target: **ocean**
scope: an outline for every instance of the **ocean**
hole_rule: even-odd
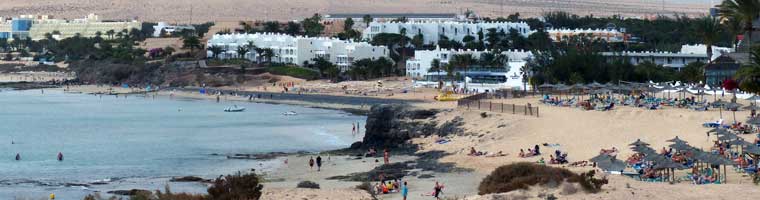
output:
[[[352,136],[352,122],[364,123],[366,117],[339,111],[292,106],[251,103],[185,99],[162,97],[124,96],[67,94],[59,90],[33,90],[22,91],[2,90],[0,94],[0,199],[26,198],[41,199],[54,192],[59,199],[81,199],[84,195],[97,191],[104,192],[119,189],[163,189],[169,178],[177,176],[197,176],[211,179],[220,175],[277,165],[274,161],[260,161],[227,159],[226,155],[244,153],[287,152],[307,151],[314,152],[348,147],[352,143],[359,140],[361,136]],[[204,192],[206,186],[199,183],[171,183],[172,191]],[[224,108],[233,105],[247,107],[246,112],[232,113],[223,112]],[[62,162],[55,159],[59,151],[65,156]],[[298,115],[286,116],[281,113],[295,111]],[[14,158],[17,153],[22,157],[18,162]]]

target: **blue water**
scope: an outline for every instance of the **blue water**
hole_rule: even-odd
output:
[[[256,165],[255,161],[226,159],[225,154],[271,152],[320,151],[347,147],[357,139],[351,136],[351,123],[366,120],[365,116],[358,116],[339,111],[307,108],[294,106],[261,104],[240,102],[217,102],[204,100],[171,99],[167,97],[147,98],[137,96],[121,97],[72,94],[47,90],[42,94],[39,90],[21,91],[5,91],[0,92],[0,199],[19,197],[39,197],[53,192],[60,196],[67,194],[73,199],[99,188],[65,187],[63,183],[88,183],[99,180],[109,180],[109,186],[99,186],[105,188],[121,188],[117,185],[144,186],[139,180],[154,180],[152,178],[190,175],[212,177],[236,171],[249,169]],[[223,108],[234,104],[246,107],[248,111],[239,113],[222,113]],[[58,152],[64,153],[64,161],[60,162],[55,159]],[[297,116],[283,116],[281,112],[296,111]],[[15,153],[20,153],[22,161],[14,161]]]

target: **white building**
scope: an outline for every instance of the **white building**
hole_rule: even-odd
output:
[[[47,34],[52,34],[51,36],[56,39],[62,39],[72,37],[78,35],[82,37],[95,37],[99,33],[102,37],[106,37],[106,33],[109,31],[119,32],[125,30],[129,31],[133,29],[142,30],[142,23],[135,20],[121,20],[113,21],[101,20],[98,15],[90,14],[83,18],[67,20],[68,19],[56,19],[48,15],[22,15],[9,21],[0,22],[0,38],[7,38],[12,39],[13,37],[24,38],[28,37],[34,40],[38,40],[45,39]]]
[[[472,68],[467,72],[468,88],[482,88],[478,91],[508,88],[515,88],[523,86],[522,77],[520,74],[520,70],[533,55],[530,51],[522,50],[509,50],[500,52],[508,58],[507,66],[501,69]],[[438,77],[447,75],[445,71],[430,71],[432,60],[437,59],[440,61],[442,66],[448,64],[450,59],[455,55],[466,54],[470,54],[477,59],[482,54],[490,51],[441,49],[439,48],[435,50],[427,50],[415,51],[415,57],[406,62],[406,70],[407,76],[414,78],[418,85],[437,85]],[[456,82],[462,83],[462,80]]]
[[[609,58],[622,58],[626,59],[631,63],[635,65],[649,61],[650,62],[666,67],[675,68],[679,70],[690,63],[697,62],[701,62],[706,63],[710,60],[714,59],[725,53],[729,53],[734,51],[733,48],[719,47],[713,47],[713,55],[711,59],[708,59],[705,45],[683,45],[680,52],[656,52],[652,51],[638,52],[603,52],[602,55]],[[608,61],[612,61],[615,59],[608,59]]]
[[[503,31],[508,33],[510,29],[515,29],[526,38],[532,32],[528,24],[524,22],[517,23],[509,22],[480,22],[476,23],[470,22],[438,21],[422,21],[418,22],[412,21],[407,22],[372,22],[362,33],[362,40],[370,40],[379,33],[391,33],[400,34],[402,30],[406,29],[406,36],[412,38],[418,34],[423,34],[425,44],[436,44],[443,35],[450,39],[461,42],[465,36],[469,35],[477,38],[480,31],[487,35],[487,30],[493,28],[499,31]]]
[[[593,39],[601,39],[610,42],[624,42],[628,40],[626,33],[621,31],[617,29],[548,29],[547,32],[552,40],[556,42],[562,41],[568,38],[575,36],[582,36],[589,37]]]
[[[154,30],[153,37],[160,37],[163,29],[164,34],[171,35],[172,33],[184,30],[195,30],[195,26],[185,25],[171,25],[165,22],[158,22],[157,25],[153,26]]]
[[[368,59],[377,59],[381,57],[388,57],[389,53],[388,49],[383,46],[374,46],[364,42],[355,42],[323,37],[314,38],[297,36],[297,37],[283,34],[263,33],[256,33],[254,34],[235,34],[215,35],[207,42],[207,47],[217,46],[222,48],[223,52],[218,55],[219,59],[238,58],[238,47],[247,47],[250,42],[258,48],[268,48],[273,50],[272,62],[301,65],[305,62],[312,62],[313,58],[322,57],[339,66],[343,72],[347,70],[355,60]],[[244,59],[257,60],[259,55],[254,51],[249,51],[244,55]],[[214,56],[211,51],[207,51],[208,58]]]

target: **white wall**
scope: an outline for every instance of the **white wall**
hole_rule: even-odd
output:
[[[436,44],[440,38],[439,35],[444,35],[450,39],[461,42],[465,36],[470,35],[477,38],[479,30],[486,34],[488,29],[494,28],[499,31],[503,31],[508,33],[510,29],[516,29],[525,37],[532,33],[527,23],[498,22],[488,23],[484,22],[480,23],[464,22],[442,21],[433,21],[417,22],[412,21],[408,22],[373,22],[363,31],[362,36],[363,40],[370,40],[379,33],[391,33],[400,34],[402,29],[406,29],[406,36],[412,38],[419,33],[423,34],[425,44]]]
[[[389,52],[385,46],[373,46],[365,42],[354,42],[322,37],[317,38],[303,37],[294,37],[289,35],[268,33],[258,33],[254,34],[238,34],[214,35],[208,42],[207,47],[218,46],[226,51],[218,57],[223,59],[240,57],[236,54],[238,46],[247,46],[250,41],[258,48],[269,48],[273,50],[275,55],[271,58],[275,62],[301,65],[306,61],[310,62],[318,56],[325,56],[331,62],[340,66],[345,70],[354,61],[368,58],[375,59],[382,57],[388,57]],[[258,56],[255,51],[251,51],[243,58],[251,60],[256,60]],[[213,52],[207,51],[208,57],[213,57]]]

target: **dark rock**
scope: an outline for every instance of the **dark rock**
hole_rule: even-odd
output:
[[[357,142],[356,142],[352,144],[351,145],[349,149],[355,150],[356,149],[360,149],[362,147],[362,143],[363,142],[359,141]]]
[[[255,154],[236,154],[229,156],[226,157],[229,159],[244,159],[263,160],[269,160],[274,159],[278,157],[286,156],[288,155],[287,153],[279,152],[269,152],[271,153]]]
[[[174,177],[169,180],[172,182],[199,182],[204,181],[204,179],[199,177],[191,176],[185,176],[183,177]]]
[[[431,135],[435,134],[440,136],[444,136],[450,134],[462,134],[463,130],[459,126],[463,125],[463,120],[459,117],[449,122],[444,123],[439,129],[437,123],[431,121],[440,110],[424,110],[414,109],[404,105],[376,105],[371,108],[367,118],[365,135],[360,147],[365,149],[372,147],[380,149],[387,148],[399,148],[406,144],[409,139]]]
[[[150,191],[141,189],[133,189],[129,190],[119,190],[109,191],[106,193],[111,194],[127,196],[132,196],[142,192],[145,192],[150,193]]]
[[[87,187],[91,186],[89,184],[81,183],[65,183],[64,186],[69,187],[77,187],[84,186],[82,187]]]
[[[431,174],[424,174],[417,177],[420,179],[434,178],[435,176]]]

